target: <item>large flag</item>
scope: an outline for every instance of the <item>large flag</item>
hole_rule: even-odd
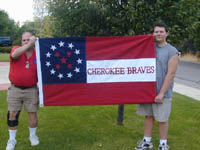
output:
[[[152,35],[139,35],[135,36],[122,36],[100,37],[75,37],[53,38],[39,38],[36,43],[36,49],[38,73],[40,101],[40,105],[49,106],[76,105],[102,105],[125,104],[152,103],[156,95],[156,64],[154,40]]]

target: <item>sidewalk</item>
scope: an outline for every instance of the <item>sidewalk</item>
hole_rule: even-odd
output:
[[[6,89],[10,86],[10,82],[8,78],[9,68],[9,62],[0,62],[0,91],[3,90],[8,90]]]
[[[173,91],[186,96],[190,97],[199,101],[200,101],[200,89],[194,88],[180,84],[176,83],[174,83],[174,87]]]
[[[182,94],[197,100],[200,101],[200,89],[194,88],[180,84],[176,83],[174,85],[174,91],[178,93]],[[0,91],[3,90],[7,90],[8,86],[9,88],[10,83],[9,78],[8,80],[9,64],[8,62],[0,62]]]

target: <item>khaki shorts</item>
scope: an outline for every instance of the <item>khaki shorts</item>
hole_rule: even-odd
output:
[[[38,110],[39,101],[38,90],[37,86],[31,87],[32,88],[21,89],[11,84],[11,85],[8,89],[7,96],[8,110],[11,111],[20,111],[22,108],[23,103],[24,105],[24,110],[27,112],[37,112]]]
[[[171,111],[171,105],[172,99],[170,98],[164,98],[162,104],[152,103],[154,104],[139,104],[138,107],[137,114],[139,114],[145,116],[153,116],[155,120],[159,121],[160,122],[167,122],[169,118]]]

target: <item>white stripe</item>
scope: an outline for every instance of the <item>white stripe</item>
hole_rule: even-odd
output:
[[[118,82],[145,82],[156,81],[156,59],[154,58],[145,58],[141,59],[125,59],[109,60],[105,60],[87,61],[87,83],[99,83]]]
[[[39,39],[37,39],[36,42],[35,47],[36,45],[36,53],[37,67],[38,82],[39,90],[39,94],[40,106],[43,107],[44,106],[43,99],[43,95],[42,80],[41,66],[40,59],[40,50],[39,43]]]

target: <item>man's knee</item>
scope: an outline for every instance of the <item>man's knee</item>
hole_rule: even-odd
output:
[[[9,127],[14,127],[18,126],[18,121],[20,113],[20,111],[14,112],[12,112],[8,111],[7,118],[7,123]]]

